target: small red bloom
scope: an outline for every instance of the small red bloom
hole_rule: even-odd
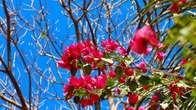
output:
[[[125,83],[126,79],[126,77],[125,76],[121,76],[119,80],[120,83]]]
[[[101,44],[103,48],[104,48],[106,52],[114,52],[118,47],[118,43],[114,41],[113,41],[110,39],[106,40],[103,40]]]
[[[141,106],[137,109],[140,110],[145,110],[145,107],[143,106]]]
[[[130,104],[134,104],[138,103],[139,97],[139,95],[135,93],[130,94],[128,96],[128,100]]]
[[[186,3],[188,1],[186,0],[179,0],[179,2]]]
[[[72,90],[74,89],[71,85],[67,84],[69,85],[65,85],[64,88],[64,97],[65,95],[67,99],[71,99],[73,97]]]
[[[86,106],[90,105],[91,102],[90,99],[82,99],[81,101],[81,105],[82,107],[86,107]]]
[[[131,107],[129,107],[125,110],[135,110],[135,108],[130,106]]]
[[[116,92],[114,93],[120,94],[121,93],[121,89],[118,87],[116,87],[114,91]]]
[[[88,63],[92,63],[94,60],[94,58],[89,55],[87,55],[83,57],[84,62]]]
[[[96,58],[102,58],[103,57],[103,53],[101,51],[97,50],[92,50],[91,54]]]
[[[65,85],[64,88],[64,95],[67,95],[71,89],[71,86],[69,85]]]
[[[120,54],[120,55],[125,56],[127,56],[127,52],[125,48],[121,47],[118,47],[117,49]]]
[[[111,78],[115,78],[116,77],[116,73],[114,71],[110,71],[109,74],[109,75]]]
[[[171,5],[170,10],[171,12],[175,13],[179,13],[180,11],[180,5],[186,3],[188,1],[186,0],[180,0],[177,2],[175,2]]]
[[[180,9],[179,8],[179,4],[177,3],[173,3],[170,8],[170,11],[174,13],[179,13]]]
[[[180,63],[182,65],[186,64],[187,62],[188,61],[184,58],[183,58]]]
[[[147,69],[145,61],[143,61],[137,66],[140,70],[141,69],[142,72],[146,73],[147,71]]]
[[[165,53],[163,52],[158,52],[157,51],[156,56],[159,60],[160,61],[162,61],[165,55]]]
[[[146,25],[148,26],[145,26],[142,28],[136,31],[136,32],[133,39],[130,43],[130,46],[131,50],[139,54],[146,54],[148,53],[148,49],[147,46],[150,45],[154,47],[155,47],[159,48],[160,46],[160,44],[157,38],[156,34],[153,30],[150,25]]]
[[[71,85],[75,88],[78,89],[83,86],[84,82],[83,84],[83,80],[79,79],[74,76],[71,76],[70,79],[70,83],[69,81],[70,85]]]
[[[156,95],[153,95],[152,97],[152,101],[157,102],[159,99],[160,98]]]
[[[148,86],[143,86],[143,90],[148,90]]]
[[[96,87],[99,89],[103,89],[105,87],[107,79],[107,76],[104,74],[99,75],[96,79]]]
[[[130,68],[126,70],[125,74],[128,76],[132,76],[134,73],[134,71]]]
[[[91,94],[90,97],[91,104],[93,104],[97,102],[99,100],[99,96],[96,94]]]

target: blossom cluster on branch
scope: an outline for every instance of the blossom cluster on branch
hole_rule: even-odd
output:
[[[133,66],[134,62],[128,50],[117,42],[110,39],[104,40],[101,42],[101,46],[96,46],[88,38],[88,40],[71,45],[65,49],[62,58],[62,60],[58,61],[58,65],[66,70],[70,71],[71,75],[69,83],[64,86],[64,94],[66,100],[70,99],[74,96],[74,100],[77,104],[79,102],[83,107],[94,104],[102,99],[106,99],[110,97],[128,97],[128,101],[124,102],[128,110],[132,110],[136,105],[143,102],[141,101],[148,97],[143,94],[150,89],[155,86],[165,86],[169,92],[171,98],[175,101],[177,96],[182,98],[188,87],[178,86],[176,81],[175,83],[167,80],[168,85],[164,84],[165,82],[160,81],[160,77],[155,76],[151,75],[147,75],[148,70],[152,73],[155,72],[156,68],[154,68],[143,61]],[[161,62],[164,58],[165,55],[163,51],[158,51],[164,46],[159,41],[157,35],[149,24],[142,28],[137,30],[132,40],[130,40],[130,45],[128,46],[131,51],[132,52],[139,55],[147,55],[153,48],[157,49],[156,56],[158,62]],[[152,97],[151,98],[147,107],[152,108],[156,107],[163,99],[162,95],[163,89],[159,89],[154,91],[154,95],[147,94]],[[78,70],[82,70],[82,72],[79,76],[76,74]],[[92,76],[96,73],[95,77]],[[142,110],[142,107],[139,108]]]

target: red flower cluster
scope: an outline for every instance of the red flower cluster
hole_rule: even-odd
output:
[[[134,104],[138,103],[139,97],[139,95],[135,93],[130,93],[132,94],[128,94],[128,100],[130,104]]]
[[[89,106],[87,105],[92,105],[98,101],[99,100],[99,96],[95,94],[91,94],[89,98],[83,98],[81,101],[81,102],[82,107]]]
[[[126,82],[126,78],[134,75],[134,70],[132,68],[126,67],[126,65],[121,68],[125,69],[124,72],[124,74],[117,80],[121,83],[125,83]]]
[[[160,61],[162,61],[164,58],[165,57],[165,53],[163,52],[156,52],[156,58]]]
[[[183,58],[180,63],[182,65],[186,64],[187,63],[187,59]]]
[[[136,66],[144,73],[148,72],[147,71],[147,66],[145,61],[142,61],[141,63]]]
[[[58,61],[58,65],[63,68],[70,70],[72,69],[76,69],[81,68],[77,65],[79,61],[80,60],[86,63],[93,63],[94,59],[94,58],[98,58],[99,59],[103,57],[103,53],[100,51],[98,49],[95,45],[94,46],[90,40],[86,40],[84,43],[80,43],[79,41],[79,43],[70,45],[69,47],[65,49],[62,57],[62,60]]]
[[[156,95],[153,95],[151,99],[152,101],[157,102],[159,99],[160,98]]]
[[[121,54],[119,55],[126,56],[127,56],[127,52],[125,48],[121,46],[116,42],[111,40],[112,39],[107,39],[109,40],[103,40],[101,44],[102,46],[105,50],[105,52],[109,53],[117,51]]]
[[[176,84],[180,81],[178,80],[174,81],[168,86],[170,87],[168,87],[174,101],[176,100],[178,94],[180,96],[184,96],[184,94],[185,88],[183,87],[178,87]]]
[[[90,98],[83,98],[81,101],[81,103],[83,106],[90,105],[94,104],[99,98],[99,96],[93,93],[93,90],[98,89],[102,89],[106,86],[107,76],[103,74],[100,75],[94,78],[88,75],[80,78],[76,78],[75,76],[71,76],[70,79],[69,84],[65,85],[64,88],[64,96],[69,95],[68,98],[68,99],[72,98],[73,94],[72,93],[74,89],[84,89],[86,92],[91,94]]]
[[[104,48],[106,52],[114,52],[118,47],[119,46],[117,42],[113,41],[110,39],[106,40],[103,40],[101,44],[103,48]]]
[[[150,25],[146,25],[148,26],[145,26],[142,28],[136,31],[135,35],[134,36],[133,40],[130,41],[130,49],[135,52],[139,54],[149,54],[147,53],[151,50],[148,47],[148,45],[150,45],[154,47],[159,47],[162,45],[159,42],[156,34],[153,30]]]
[[[178,2],[173,3],[170,8],[170,11],[174,13],[179,13],[180,11],[180,5],[182,5],[182,4],[187,2],[187,0],[178,0]]]

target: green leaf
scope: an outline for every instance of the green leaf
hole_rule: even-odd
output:
[[[41,32],[40,36],[41,38],[45,38],[46,36],[47,35],[43,32]]]
[[[115,79],[118,79],[122,76],[123,72],[124,72],[122,67],[121,66],[117,66],[115,69],[116,76]]]
[[[113,87],[115,84],[114,80],[112,78],[108,78],[107,81],[106,86],[111,87]]]
[[[139,79],[140,80],[138,80],[141,85],[148,85],[150,81],[150,78],[147,76],[142,75]]]
[[[128,81],[127,84],[129,87],[130,91],[135,91],[138,87],[138,85],[136,81]]]
[[[91,65],[86,65],[83,67],[83,71],[84,75],[89,75],[91,73],[92,69]]]
[[[160,84],[161,83],[161,79],[156,77],[155,77],[151,79],[154,83],[155,81],[155,84]]]
[[[192,93],[190,94],[194,97],[196,97],[196,88],[194,88],[193,90],[192,88]]]

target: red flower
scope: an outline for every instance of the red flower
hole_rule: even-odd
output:
[[[143,86],[143,90],[148,90],[148,86]]]
[[[73,97],[72,90],[73,92],[73,87],[72,86],[68,84],[69,85],[64,85],[64,97],[65,95],[67,99],[71,99]]]
[[[146,71],[147,73],[147,69],[145,61],[143,61],[137,66],[140,70],[141,68],[141,71],[145,73]]]
[[[148,41],[147,43],[146,39],[138,37],[134,37],[133,41],[130,42],[131,50],[139,54],[147,54],[147,49]]]
[[[64,95],[67,95],[71,89],[71,86],[69,85],[65,85],[64,88]]]
[[[125,83],[126,79],[126,76],[121,76],[119,80],[120,83]]]
[[[134,71],[130,68],[126,70],[125,74],[128,76],[132,76],[134,73]]]
[[[179,0],[179,1],[172,4],[170,8],[170,11],[174,13],[179,13],[180,11],[180,5],[187,2],[187,0]]]
[[[109,74],[109,75],[111,78],[115,78],[116,77],[116,73],[114,71],[110,71]]]
[[[96,87],[99,89],[103,89],[104,88],[106,84],[107,76],[104,74],[99,75],[96,79]]]
[[[188,0],[179,0],[179,2],[184,3],[188,2],[186,1]]]
[[[87,55],[83,57],[83,61],[87,63],[92,63],[94,60],[94,58],[89,55]]]
[[[125,56],[127,56],[127,52],[125,48],[121,47],[118,47],[117,49],[120,54],[120,55]]]
[[[91,53],[95,58],[102,58],[103,57],[103,53],[101,51],[97,50],[92,50]]]
[[[160,98],[156,95],[153,95],[152,97],[152,101],[157,102],[159,99]]]
[[[179,8],[179,4],[177,3],[173,3],[170,8],[170,11],[174,13],[179,13],[180,9]]]
[[[71,85],[75,88],[77,89],[83,86],[84,82],[83,84],[83,80],[79,79],[74,76],[71,76],[70,79],[70,83],[69,81],[70,85]]]
[[[163,52],[158,52],[157,51],[156,56],[159,60],[160,61],[162,61],[165,55],[165,53]]]
[[[116,92],[114,93],[120,94],[121,93],[121,89],[118,87],[116,87],[114,91]]]
[[[131,106],[126,109],[127,110],[135,110],[135,108]]]
[[[187,62],[187,60],[183,58],[180,63],[182,65],[186,64]]]
[[[90,105],[91,102],[90,99],[82,99],[81,101],[81,105],[82,107],[86,107],[86,106]]]
[[[159,42],[157,38],[156,33],[152,30],[151,26],[147,25],[148,26],[145,26],[142,28],[136,31],[136,32],[133,39],[130,43],[130,46],[131,50],[139,54],[146,54],[148,53],[148,49],[147,46],[150,45],[154,47],[155,47],[159,48],[161,44]]]
[[[99,96],[96,94],[91,94],[90,97],[91,104],[93,104],[97,102],[99,100]]]
[[[145,107],[141,106],[137,109],[140,110],[145,110]]]
[[[110,39],[106,40],[103,40],[101,44],[103,48],[104,48],[106,52],[114,52],[118,47],[118,43],[114,41],[113,41]]]
[[[139,97],[139,95],[135,93],[130,94],[128,96],[128,100],[130,104],[134,104],[138,103]]]
[[[82,78],[82,79],[84,83],[83,87],[85,88],[87,92],[91,92],[95,87],[96,83],[96,80],[89,75],[86,75],[86,76]]]

